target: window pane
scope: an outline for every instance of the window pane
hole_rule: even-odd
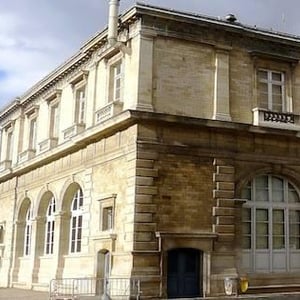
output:
[[[257,237],[256,238],[256,248],[259,249],[268,249],[268,237],[263,237],[259,236]]]
[[[268,193],[268,177],[266,176],[260,176],[255,179],[256,191],[256,201],[267,201],[269,200]]]
[[[282,73],[276,72],[272,72],[272,79],[273,81],[277,81],[281,82],[282,80]]]
[[[273,224],[272,228],[273,230],[273,237],[272,235],[273,241],[273,248],[276,249],[281,249],[285,248],[284,228],[284,211],[282,210],[273,210],[272,216],[273,220]]]
[[[293,186],[289,183],[288,186],[288,199],[289,203],[298,203],[299,201],[299,197],[297,192]]]
[[[268,210],[266,209],[257,209],[256,212],[256,248],[259,249],[267,249],[268,247],[268,234],[269,230],[268,217]]]
[[[263,70],[259,70],[258,72],[258,76],[259,80],[267,80],[268,78],[268,72]]]
[[[259,222],[268,222],[268,210],[266,209],[257,209],[256,212],[256,221]]]
[[[290,236],[289,241],[289,247],[292,249],[300,249],[300,211],[295,211],[291,210],[290,212],[289,210],[289,232]]]
[[[275,202],[282,202],[284,201],[283,184],[283,180],[281,178],[273,177],[272,178],[272,201]]]
[[[273,249],[284,249],[285,247],[285,243],[284,236],[279,236],[281,237],[273,237]]]

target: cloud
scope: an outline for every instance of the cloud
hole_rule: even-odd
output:
[[[2,0],[0,6],[0,72],[0,102],[0,106],[15,97],[21,95],[34,84],[75,53],[82,44],[107,24],[108,0],[53,0],[49,1],[37,0],[14,0],[6,1]],[[253,0],[249,1],[233,0],[190,0],[186,1],[178,0],[144,0],[143,2],[158,6],[207,15],[224,17],[228,12],[236,14],[240,22],[265,28],[289,32],[295,34],[300,33],[300,19],[298,15],[300,4],[298,0],[283,1],[279,0]],[[121,11],[125,10],[134,4],[135,0],[121,0]]]

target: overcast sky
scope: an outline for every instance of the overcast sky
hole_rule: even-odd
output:
[[[34,84],[75,53],[81,45],[97,32],[103,29],[107,23],[108,0],[0,0],[0,108],[5,105],[16,97],[21,95]],[[300,20],[299,16],[300,0],[176,0],[147,0],[142,2],[158,6],[164,7],[211,16],[222,17],[229,13],[234,13],[241,23],[284,32],[300,35]],[[121,12],[131,7],[136,2],[133,0],[121,0]]]

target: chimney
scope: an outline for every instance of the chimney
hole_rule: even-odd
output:
[[[119,8],[120,0],[109,0],[109,14],[108,33],[108,41],[109,45],[113,46],[117,43],[118,29],[118,20]]]

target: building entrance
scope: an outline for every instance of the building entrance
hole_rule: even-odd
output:
[[[202,252],[196,249],[184,248],[177,249],[169,250],[168,255],[167,288],[168,298],[195,297],[202,296],[202,256],[203,258]]]

